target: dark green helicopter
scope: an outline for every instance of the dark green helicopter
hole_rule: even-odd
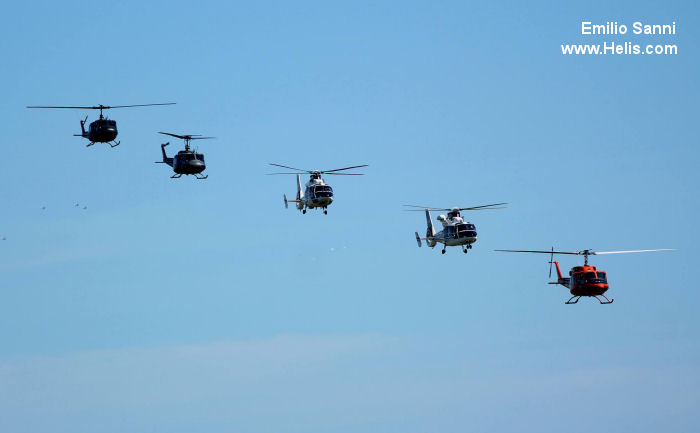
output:
[[[190,149],[190,140],[212,139],[216,137],[204,137],[200,135],[180,135],[163,132],[158,133],[182,139],[185,141],[185,149],[180,151],[173,157],[168,157],[165,151],[165,147],[169,145],[169,142],[161,144],[161,148],[163,157],[163,161],[156,161],[156,163],[165,163],[172,167],[175,174],[170,178],[178,178],[183,175],[194,175],[196,179],[206,179],[209,175],[200,175],[206,168],[203,154]]]
[[[103,117],[103,110],[115,108],[140,107],[146,106],[173,105],[176,103],[157,103],[153,104],[122,105],[118,106],[106,106],[102,105],[94,106],[29,106],[26,108],[47,108],[70,109],[97,109],[101,111],[98,119],[90,123],[87,131],[84,124],[87,122],[87,117],[80,121],[82,134],[74,134],[74,136],[79,136],[87,139],[91,142],[86,146],[89,147],[96,143],[108,143],[112,148],[117,146],[121,143],[114,141],[118,134],[116,121]]]

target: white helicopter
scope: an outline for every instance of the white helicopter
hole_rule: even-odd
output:
[[[299,169],[273,163],[269,163],[270,165],[297,171],[292,173],[270,173],[271,175],[286,174],[292,174],[297,176],[297,192],[295,200],[288,200],[285,193],[284,198],[285,208],[288,208],[288,202],[296,203],[297,209],[302,211],[306,215],[307,209],[322,208],[324,213],[327,214],[327,208],[333,201],[333,191],[330,185],[326,184],[321,176],[322,174],[335,175],[364,175],[356,173],[339,173],[339,171],[363,167],[367,167],[369,165],[361,165],[329,170],[307,170]],[[301,174],[310,174],[310,180],[306,184],[302,189]]]
[[[465,254],[472,248],[472,244],[477,241],[477,234],[475,225],[469,222],[465,222],[460,213],[462,211],[500,209],[504,208],[507,203],[497,203],[479,206],[460,208],[458,207],[450,208],[430,208],[422,206],[404,205],[408,207],[423,208],[421,209],[406,209],[409,211],[419,211],[424,210],[427,222],[427,230],[426,237],[421,238],[416,231],[415,235],[418,247],[422,246],[421,240],[425,240],[428,246],[433,248],[439,243],[445,244],[441,252],[445,255],[447,246],[462,246],[462,249]],[[443,230],[436,232],[431,219],[430,211],[448,211],[447,216],[440,214],[437,219],[443,226]]]

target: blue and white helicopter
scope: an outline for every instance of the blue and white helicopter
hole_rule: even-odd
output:
[[[425,237],[420,237],[417,231],[415,235],[418,247],[422,246],[422,240],[426,241],[429,247],[433,248],[439,243],[445,244],[441,252],[445,255],[447,246],[462,246],[462,249],[465,254],[472,248],[472,244],[476,242],[477,238],[477,232],[474,224],[466,221],[462,217],[460,211],[500,209],[504,208],[507,203],[497,203],[479,206],[460,208],[459,207],[449,208],[430,208],[422,206],[408,205],[403,205],[409,207],[420,208],[422,209],[407,209],[407,211],[424,211],[426,216],[427,224],[427,232]],[[443,226],[443,230],[436,232],[431,217],[430,211],[448,211],[447,216],[440,214],[437,219]]]
[[[285,208],[288,208],[288,202],[296,203],[296,208],[306,215],[307,209],[322,208],[324,214],[327,214],[327,208],[333,201],[333,191],[331,186],[325,183],[321,176],[322,174],[335,175],[347,175],[358,176],[364,174],[352,173],[339,173],[340,171],[369,166],[367,165],[361,165],[329,170],[307,170],[299,169],[277,164],[269,163],[273,166],[294,170],[296,172],[270,173],[271,175],[286,174],[292,174],[297,176],[297,192],[295,200],[288,200],[285,193],[284,198]],[[310,174],[310,179],[306,184],[304,188],[302,185],[301,174]]]

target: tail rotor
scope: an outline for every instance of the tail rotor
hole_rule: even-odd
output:
[[[550,264],[549,273],[549,277],[551,280],[552,271],[553,259],[554,249],[552,246],[551,252],[549,264]]]

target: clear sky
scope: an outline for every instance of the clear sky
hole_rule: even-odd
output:
[[[0,47],[2,143],[0,245],[0,432],[432,432],[436,431],[521,432],[695,432],[700,430],[700,297],[697,280],[700,151],[698,147],[699,6],[692,1],[464,2],[173,2],[3,2]],[[675,252],[592,257],[591,263],[609,271],[611,306],[587,298],[570,307],[566,288],[547,285],[547,256],[494,253],[495,248],[549,249],[563,250],[677,248]],[[508,201],[508,209],[469,213],[480,237],[470,253],[416,247],[413,231],[425,232],[424,215],[402,211],[402,205],[471,206]],[[364,176],[328,178],[337,196],[327,215],[283,209],[282,194],[295,195],[295,178],[269,175],[269,161],[314,170],[369,163]],[[207,159],[208,180],[170,179],[169,167],[157,163],[164,138],[157,131],[214,135],[217,139],[197,144]],[[27,110],[26,105],[123,105],[174,101],[176,106],[107,111],[119,124],[121,146],[84,146],[78,120],[98,113],[77,110]],[[561,43],[677,43],[677,56],[563,56]],[[677,35],[586,37],[579,34],[583,20],[676,24]],[[561,257],[564,269],[582,262],[578,257]]]

